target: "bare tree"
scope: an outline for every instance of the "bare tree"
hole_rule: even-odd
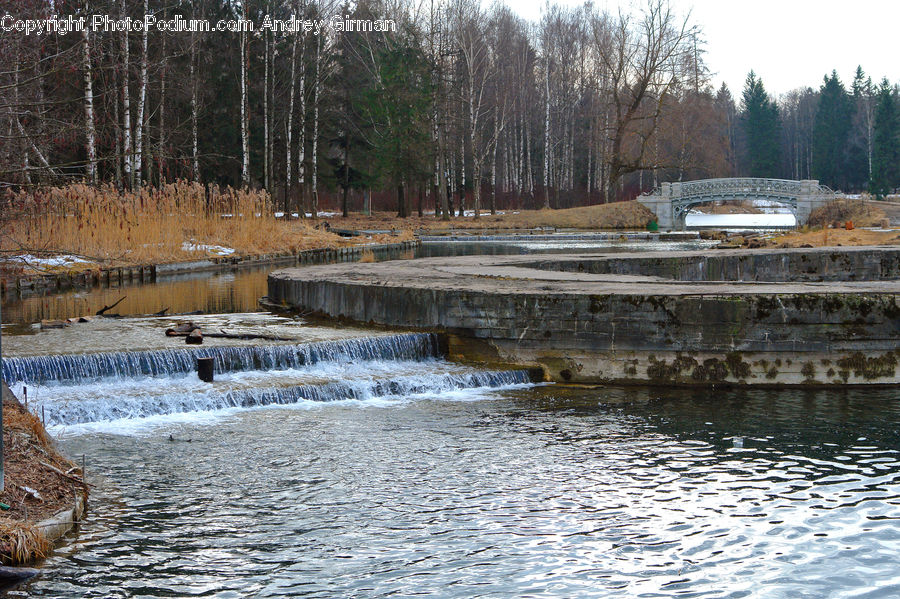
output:
[[[649,0],[640,18],[635,22],[631,16],[621,13],[612,27],[611,35],[607,35],[604,19],[592,19],[593,34],[598,53],[609,75],[609,100],[611,104],[612,120],[608,134],[610,139],[608,197],[613,198],[624,175],[647,168],[646,155],[653,134],[657,129],[665,100],[671,89],[684,74],[683,54],[691,52],[692,29],[687,18],[679,20],[665,0]]]

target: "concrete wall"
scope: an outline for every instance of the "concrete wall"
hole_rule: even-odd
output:
[[[297,276],[297,271],[282,271],[269,276],[269,299],[277,303],[353,321],[442,331],[452,334],[451,352],[463,356],[475,352],[481,358],[544,366],[550,379],[569,382],[598,383],[607,382],[677,384],[774,384],[831,385],[885,383],[898,384],[897,365],[900,354],[900,296],[896,293],[849,293],[666,295],[537,292],[529,291],[505,292],[408,286],[401,282],[380,284]],[[472,352],[465,345],[471,340]]]
[[[538,260],[529,266],[545,270],[601,274],[652,276],[681,281],[763,281],[776,282],[799,281],[866,281],[900,279],[900,247],[875,249],[853,248],[821,252],[756,251],[714,255],[698,254],[687,256],[660,256],[634,257],[624,260],[613,257],[596,257],[573,259]]]

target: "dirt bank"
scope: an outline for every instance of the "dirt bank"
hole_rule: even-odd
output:
[[[7,565],[23,564],[45,557],[51,548],[51,544],[37,523],[74,506],[78,495],[86,501],[88,488],[80,482],[81,468],[60,454],[37,416],[25,410],[22,404],[10,393],[4,382],[3,387],[3,432],[5,488],[0,495],[0,501],[10,507],[0,513],[0,560]]]

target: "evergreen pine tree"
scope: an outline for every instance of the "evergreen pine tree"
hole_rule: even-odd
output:
[[[853,190],[861,190],[867,185],[870,178],[870,166],[875,94],[877,89],[873,84],[871,78],[867,76],[860,66],[858,65],[851,88],[851,99],[853,115],[850,129],[848,153],[847,176],[849,188]]]
[[[875,117],[873,148],[872,178],[870,182],[870,192],[876,195],[877,199],[882,199],[895,188],[900,186],[900,112],[896,90],[892,88],[885,78],[879,88]]]
[[[776,103],[770,99],[760,79],[751,71],[748,76],[742,98],[741,124],[745,137],[749,175],[753,177],[774,177],[778,175],[780,160],[780,123]]]
[[[842,189],[848,189],[848,144],[853,112],[852,105],[846,90],[833,70],[831,77],[825,76],[820,92],[820,97],[813,130],[813,176],[825,185]]]

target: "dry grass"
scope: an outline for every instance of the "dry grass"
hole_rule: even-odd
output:
[[[900,231],[895,230],[881,231],[834,229],[821,229],[810,231],[797,231],[774,237],[768,240],[765,247],[803,247],[808,246],[819,247],[842,246],[900,245]]]
[[[3,411],[3,430],[5,487],[0,500],[11,507],[0,518],[0,560],[8,564],[21,564],[46,557],[52,546],[33,524],[75,504],[76,493],[85,497],[85,489],[50,469],[46,463],[63,472],[77,470],[71,462],[58,453],[52,441],[37,416],[28,412],[9,392],[4,392]],[[38,491],[40,498],[34,497],[25,487]]]
[[[478,219],[472,217],[456,218],[445,221],[431,215],[423,217],[414,216],[406,219],[399,219],[392,213],[376,213],[370,216],[355,214],[347,218],[334,217],[330,220],[335,228],[371,230],[425,230],[436,231],[452,229],[531,229],[541,227],[585,229],[644,229],[654,215],[636,201],[555,210],[526,210],[494,215],[484,211]]]
[[[266,192],[211,188],[188,182],[177,182],[158,189],[148,188],[121,193],[111,186],[95,187],[80,184],[9,195],[3,199],[6,214],[0,238],[0,251],[6,254],[27,253],[38,255],[68,254],[85,257],[102,266],[155,263],[193,259],[217,254],[214,250],[187,251],[183,245],[227,247],[234,249],[238,255],[296,252],[305,249],[346,245],[350,243],[335,235],[315,228],[305,221],[285,221],[274,218],[271,199]]]
[[[808,223],[812,227],[826,227],[834,225],[841,227],[848,221],[852,221],[855,227],[864,227],[881,226],[886,218],[884,211],[868,202],[857,200],[839,199],[816,209],[811,212]]]
[[[52,545],[38,529],[26,523],[18,522],[5,518],[0,518],[0,559],[7,564],[24,564],[47,557],[52,549]]]
[[[374,253],[369,250],[365,250],[361,255],[359,261],[361,263],[372,263],[377,262]]]
[[[4,404],[3,427],[24,434],[45,451],[53,451],[53,443],[40,420],[36,415],[26,410],[20,406],[11,403]]]

